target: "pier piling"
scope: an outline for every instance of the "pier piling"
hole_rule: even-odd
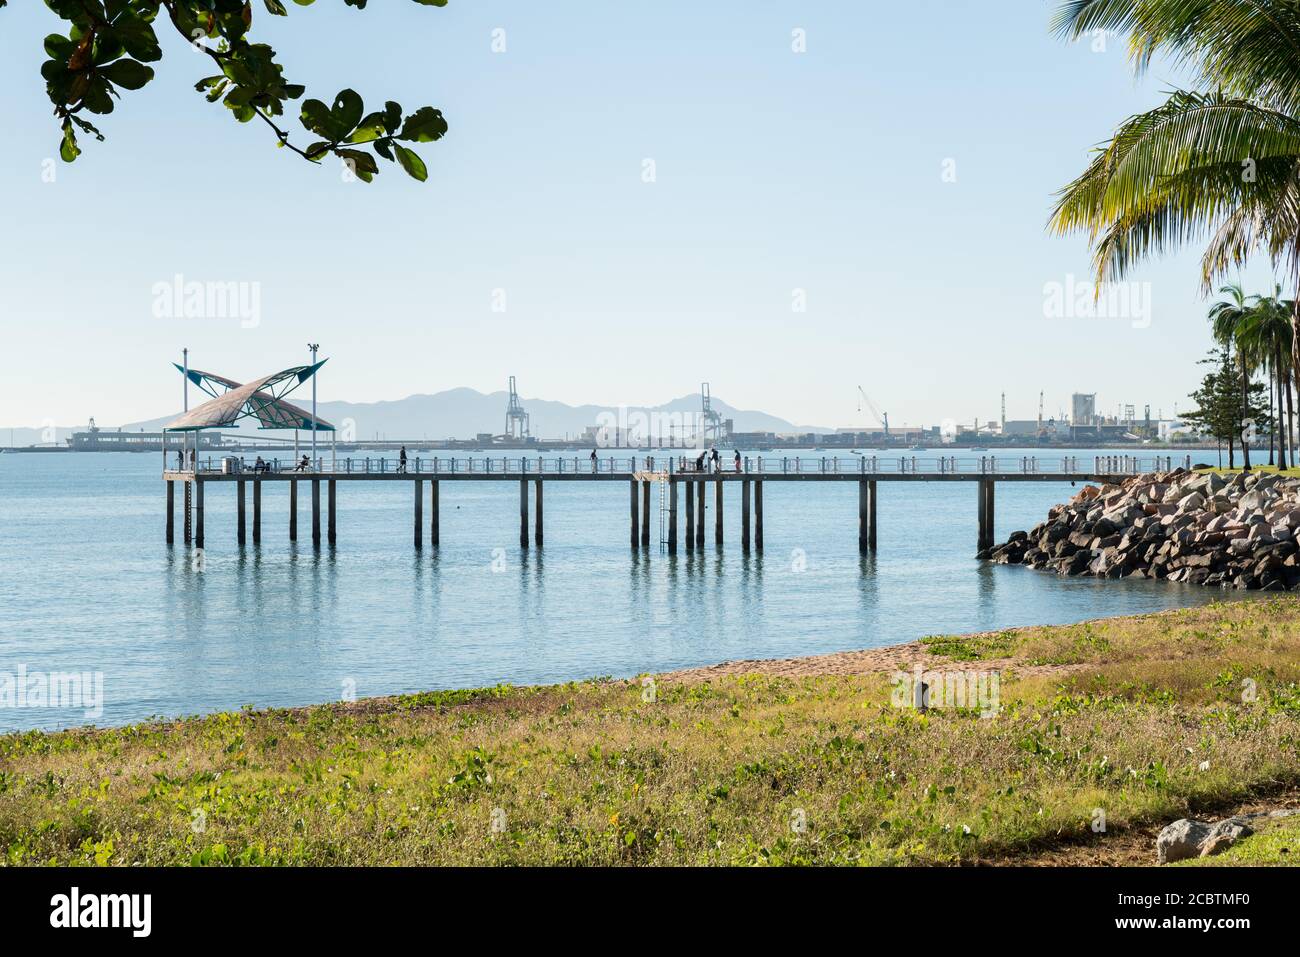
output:
[[[869,506],[868,515],[868,546],[870,551],[874,552],[877,548],[877,530],[878,526],[877,517],[878,488],[876,480],[868,481]]]
[[[720,547],[723,543],[723,517],[724,513],[723,504],[723,482],[720,476],[715,481],[715,543]]]
[[[540,477],[535,482],[535,496],[534,541],[537,548],[543,548],[543,483]]]
[[[439,537],[440,530],[439,509],[439,484],[438,480],[431,480],[430,485],[430,545],[435,548],[440,544]]]
[[[695,491],[694,486],[688,484],[685,488],[685,526],[686,552],[693,552],[695,545]],[[674,483],[671,499],[675,503],[676,483]]]
[[[203,483],[196,481],[194,498],[195,504],[195,530],[194,545],[201,550],[204,546],[204,517],[203,494]]]
[[[987,484],[987,547],[992,548],[995,543],[995,496],[996,484],[990,480]]]
[[[241,480],[236,483],[237,489],[237,543],[241,546],[246,545],[246,482]]]
[[[742,483],[742,552],[749,552],[751,545],[751,494],[750,481],[746,478]]]
[[[978,526],[977,553],[981,553],[993,546],[994,542],[994,496],[995,482],[990,479],[981,479],[978,484]]]
[[[865,554],[868,550],[868,524],[869,500],[868,483],[861,480],[858,484],[858,507],[859,529],[858,541],[860,554]]]
[[[763,480],[755,480],[754,485],[754,547],[756,551],[763,551]]]
[[[529,546],[528,509],[528,483],[526,479],[520,481],[520,547],[526,550]]]
[[[297,514],[298,516],[297,491],[298,482],[295,478],[289,481],[290,489],[289,516],[289,537],[290,541],[296,541],[297,537]]]
[[[416,549],[422,549],[423,529],[423,481],[417,480],[412,483],[414,488],[414,521],[413,525],[414,545]]]
[[[651,481],[642,481],[642,519],[641,544],[643,548],[649,548],[650,542],[650,520],[651,498]]]
[[[670,476],[669,483],[668,546],[668,552],[671,556],[677,553],[678,538],[678,482]],[[688,539],[690,535],[690,527],[688,522],[687,529]],[[688,491],[687,500],[689,507],[690,497]]]
[[[262,483],[258,481],[254,481],[252,490],[253,510],[252,533],[252,538],[254,545],[259,545],[261,538],[261,497]]]
[[[631,531],[630,538],[631,548],[635,550],[639,547],[640,541],[639,500],[639,493],[636,480],[634,479],[629,482]]]
[[[173,544],[174,540],[174,511],[175,497],[174,493],[175,483],[168,480],[166,483],[166,521],[165,540],[167,544]]]
[[[317,479],[312,479],[311,483],[312,513],[312,542],[315,547],[319,547],[321,538],[320,527],[320,481]]]
[[[705,502],[706,488],[704,479],[700,479],[695,482],[696,490],[696,547],[702,549],[705,542],[705,529],[706,513]]]
[[[869,480],[859,482],[859,550],[861,554],[875,551],[877,546],[877,482]]]
[[[336,516],[336,482],[333,478],[327,482],[327,493],[328,503],[327,507],[328,515],[327,540],[330,545],[334,545],[337,539]],[[257,539],[257,520],[255,516],[255,542]],[[255,493],[259,487],[255,485]],[[255,494],[255,504],[257,499]]]

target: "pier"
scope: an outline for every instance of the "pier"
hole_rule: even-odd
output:
[[[629,544],[634,551],[651,548],[652,488],[659,486],[661,544],[670,555],[706,547],[706,495],[711,484],[714,498],[714,545],[724,544],[724,488],[737,485],[741,504],[740,546],[743,552],[762,551],[764,538],[763,486],[769,482],[817,483],[856,482],[858,486],[857,532],[860,553],[876,551],[878,520],[877,500],[879,483],[940,482],[978,483],[976,550],[978,554],[994,545],[995,488],[1002,482],[1114,483],[1143,472],[1174,469],[1172,457],[1105,456],[1081,461],[1074,456],[1055,459],[984,457],[975,461],[947,457],[933,458],[861,456],[856,458],[746,457],[738,470],[696,471],[693,459],[642,457],[569,458],[525,457],[412,457],[404,464],[389,458],[318,459],[294,471],[272,460],[264,471],[247,471],[230,458],[215,467],[210,460],[191,469],[163,470],[166,493],[165,542],[175,542],[176,484],[184,486],[183,541],[200,549],[205,545],[204,500],[207,485],[233,486],[236,505],[235,542],[245,546],[248,524],[245,504],[251,484],[253,544],[262,543],[262,486],[288,485],[288,538],[297,540],[299,485],[309,482],[311,542],[318,548],[322,540],[322,490],[324,494],[324,539],[331,547],[337,543],[337,503],[340,483],[352,489],[359,483],[407,483],[412,487],[414,548],[423,549],[426,502],[429,546],[440,545],[440,490],[443,483],[504,482],[519,484],[519,545],[523,549],[544,547],[543,488],[549,482],[627,483],[630,518]]]

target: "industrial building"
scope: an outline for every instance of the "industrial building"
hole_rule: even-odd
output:
[[[1095,408],[1096,394],[1073,393],[1072,397],[1071,412],[1071,424],[1076,427],[1083,426],[1090,426],[1096,424],[1096,413]]]

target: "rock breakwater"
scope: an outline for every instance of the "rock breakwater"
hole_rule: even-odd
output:
[[[1007,541],[980,554],[982,558],[1005,564],[1023,564],[1068,575],[1112,578],[1143,577],[1236,589],[1289,590],[1300,586],[1300,478],[1261,472],[1228,476],[1180,469],[1137,475],[1118,484],[1085,487],[1069,502],[1050,509],[1047,520],[1030,530],[1014,532]]]

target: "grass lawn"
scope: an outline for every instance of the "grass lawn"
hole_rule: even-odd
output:
[[[1153,844],[1136,836],[1184,815],[1223,816],[1245,802],[1279,800],[1300,785],[1300,599],[1282,596],[1155,615],[974,636],[933,638],[914,650],[923,668],[1000,670],[1000,713],[990,718],[966,708],[919,711],[892,705],[889,675],[872,673],[796,678],[754,674],[699,682],[660,677],[650,697],[639,682],[593,681],[555,686],[444,692],[291,710],[247,711],[128,728],[0,736],[0,859],[11,864],[932,864],[1063,861],[1079,851],[1129,843],[1153,862]],[[1251,862],[1286,863],[1300,821],[1288,819],[1224,856],[1255,854]]]
[[[1251,473],[1262,473],[1279,474],[1291,477],[1300,477],[1300,467],[1284,469],[1277,465],[1257,464],[1252,459]],[[1212,472],[1222,475],[1234,475],[1244,472],[1244,468],[1239,465],[1235,468],[1202,466],[1194,466],[1194,472]],[[1240,453],[1236,458],[1240,463]]]

